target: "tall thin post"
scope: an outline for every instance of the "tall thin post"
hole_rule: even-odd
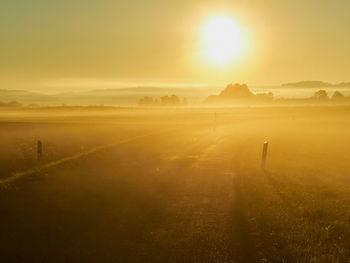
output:
[[[37,142],[37,159],[39,164],[43,163],[42,162],[42,143],[39,139]]]
[[[263,146],[262,159],[261,166],[262,170],[265,170],[266,165],[266,161],[268,148],[268,142],[264,142]]]

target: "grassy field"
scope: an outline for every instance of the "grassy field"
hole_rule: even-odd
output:
[[[118,108],[114,109],[62,108],[1,110],[0,115],[0,183],[1,187],[0,198],[0,259],[4,262],[350,262],[350,107],[281,107],[157,109]],[[81,156],[26,175],[4,184],[14,173],[29,170],[36,166],[36,142],[39,138],[44,143],[44,164],[82,153]],[[265,140],[269,142],[266,172],[260,170],[262,145]],[[217,124],[214,128],[214,112],[217,112]],[[113,147],[95,148],[115,143]]]

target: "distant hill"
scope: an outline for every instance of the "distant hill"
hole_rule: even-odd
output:
[[[298,82],[282,84],[282,86],[286,87],[290,87],[307,88],[322,88],[339,87],[350,87],[350,82],[344,82],[336,84],[329,83],[321,81],[301,81],[299,82]]]
[[[218,90],[218,88],[195,88],[191,87],[187,88],[178,88],[144,87],[135,87],[131,88],[111,89],[101,89],[82,92],[73,92],[57,94],[55,97],[64,103],[70,105],[137,105],[138,101],[144,97],[159,97],[166,96],[170,94],[175,94],[181,97],[186,97],[190,103],[199,103],[210,94]]]
[[[16,101],[21,104],[33,104],[50,105],[57,104],[55,105],[61,104],[59,100],[53,96],[34,92],[31,92],[23,90],[14,90],[0,89],[0,101],[6,103],[13,102],[11,101]]]
[[[22,105],[16,101],[11,101],[13,102],[3,103],[5,102],[0,102],[0,107],[7,107],[5,108],[10,107],[21,107]]]
[[[79,105],[83,106],[92,105],[121,106],[132,106],[137,105],[137,102],[142,98],[146,96],[162,97],[171,94],[176,94],[181,97],[186,97],[190,103],[198,103],[200,102],[209,95],[218,90],[218,88],[208,87],[199,88],[193,87],[185,88],[139,87],[134,87],[130,88],[110,89],[99,89],[87,91],[73,92],[68,92],[49,95],[36,92],[32,92],[23,90],[12,90],[0,89],[0,102],[7,103],[14,101],[16,101],[23,105],[33,105],[56,106],[64,104],[67,105]]]

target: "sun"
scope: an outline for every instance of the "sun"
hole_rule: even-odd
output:
[[[221,65],[227,64],[237,59],[242,55],[244,51],[245,43],[244,35],[241,29],[236,25],[234,21],[228,17],[222,16],[218,16],[208,20],[203,29],[203,40],[204,50],[203,55],[205,59],[209,60],[209,62]]]

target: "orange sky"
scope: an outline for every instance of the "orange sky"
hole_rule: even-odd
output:
[[[231,82],[245,82],[252,85],[277,85],[283,82],[303,80],[321,80],[333,82],[350,81],[349,73],[350,63],[350,1],[343,0],[325,1],[308,0],[302,1],[291,0],[199,1],[167,1],[143,0],[135,1],[117,0],[84,1],[70,0],[35,0],[31,1],[17,0],[5,0],[1,2],[0,15],[0,53],[0,88],[17,88],[46,91],[75,90],[130,85],[181,84],[185,85],[200,84],[220,85]],[[213,17],[219,15],[232,19],[244,33],[247,43],[247,48],[238,60],[234,60],[225,65],[219,65],[202,60],[201,54],[203,47],[203,26]]]

